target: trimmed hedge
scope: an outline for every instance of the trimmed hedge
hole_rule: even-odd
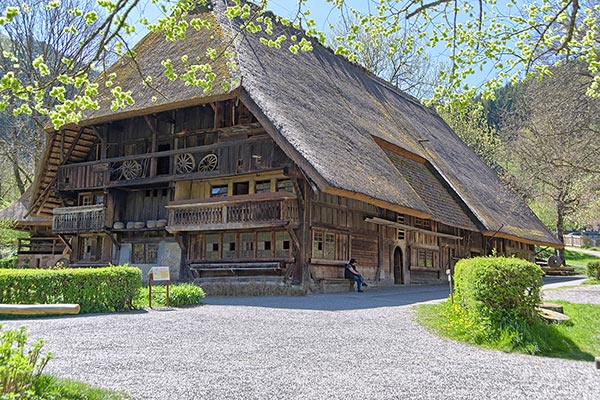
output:
[[[0,269],[7,269],[16,268],[17,262],[17,256],[9,256],[11,257],[7,257],[0,259]]]
[[[460,300],[468,312],[474,315],[490,319],[492,323],[509,323],[516,318],[531,320],[536,316],[536,308],[541,301],[540,294],[543,272],[538,266],[530,262],[516,258],[492,257],[479,257],[468,259],[463,259],[456,263],[454,276],[456,297]]]
[[[591,278],[600,280],[600,261],[589,261],[587,265],[587,276]]]
[[[76,269],[48,270],[30,269],[0,270],[0,303],[13,304],[42,304],[75,303],[80,305],[81,313],[112,312],[133,309],[133,300],[141,286],[141,272],[137,267],[117,266],[116,267]]]

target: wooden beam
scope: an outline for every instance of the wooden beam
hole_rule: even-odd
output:
[[[368,217],[363,220],[371,223],[388,226],[405,230],[410,231],[414,231],[419,232],[438,237],[461,240],[464,238],[459,236],[437,232],[427,230],[415,227],[376,217]]]
[[[80,312],[80,308],[79,304],[7,304],[0,304],[0,314],[21,315],[50,315],[77,314]]]
[[[72,247],[68,240],[66,238],[63,234],[58,234],[59,239],[61,240],[68,249],[71,253],[72,251]]]

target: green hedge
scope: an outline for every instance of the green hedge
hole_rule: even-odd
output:
[[[456,297],[470,314],[490,319],[492,323],[509,323],[516,318],[521,318],[531,320],[536,314],[535,310],[541,301],[540,294],[543,272],[538,266],[530,262],[516,258],[490,257],[478,257],[474,258],[461,260],[456,264],[454,277]]]
[[[587,276],[591,278],[600,280],[600,261],[589,261],[587,265]]]
[[[133,308],[132,300],[137,294],[141,285],[141,271],[136,267],[118,266],[102,268],[49,270],[28,269],[6,270],[0,270],[0,303],[15,304],[41,304],[76,303],[80,305],[82,313],[109,312],[125,310]]]
[[[17,262],[17,256],[9,256],[11,257],[7,257],[0,259],[0,269],[7,269],[16,268]]]

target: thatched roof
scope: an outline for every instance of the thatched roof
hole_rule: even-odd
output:
[[[100,110],[87,114],[81,124],[86,125],[211,101],[228,96],[238,96],[254,114],[280,147],[303,169],[308,177],[323,191],[358,198],[389,209],[435,219],[448,224],[482,232],[490,236],[517,238],[532,243],[555,245],[560,244],[523,202],[501,182],[496,173],[488,168],[454,133],[436,113],[413,98],[318,44],[313,42],[314,51],[294,55],[287,49],[286,41],[280,49],[268,47],[260,43],[260,35],[239,33],[240,21],[230,21],[223,13],[225,6],[223,0],[214,0],[214,14],[201,14],[212,21],[211,31],[190,29],[185,39],[177,42],[167,42],[156,33],[151,33],[135,47],[137,66],[129,60],[122,60],[106,73],[117,72],[120,86],[135,93],[135,106],[116,112],[110,110],[110,89],[101,86],[103,99]],[[239,86],[223,90],[217,81],[212,93],[204,93],[201,89],[164,78],[160,61],[167,57],[176,64],[183,54],[203,56],[207,47],[222,48],[223,44],[233,43],[237,69],[231,70],[224,60],[217,62],[216,68],[224,81],[239,76]],[[424,166],[400,164],[381,147],[383,142],[421,159]],[[158,96],[153,89],[142,84],[137,68],[142,69],[142,76],[152,73],[153,83],[166,97]],[[275,24],[272,39],[282,34],[302,36],[301,32]],[[430,180],[437,194],[417,182],[415,175]]]
[[[28,215],[27,214],[32,196],[33,186],[30,186],[29,188],[20,198],[4,209],[0,210],[0,221],[10,221],[16,223],[16,228],[23,228],[34,225],[50,225],[53,219],[46,217],[39,217]]]

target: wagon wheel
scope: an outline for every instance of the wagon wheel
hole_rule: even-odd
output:
[[[142,171],[142,167],[137,161],[133,160],[127,160],[122,163],[121,168],[121,177],[127,180],[131,180],[136,178],[140,176]]]
[[[195,167],[195,161],[193,157],[190,153],[185,153],[181,154],[178,154],[175,161],[176,165],[176,174],[187,174],[193,171]]]
[[[204,157],[203,157],[199,163],[198,167],[198,171],[201,172],[205,172],[212,171],[216,169],[218,165],[218,159],[216,155],[214,154],[209,154]]]

